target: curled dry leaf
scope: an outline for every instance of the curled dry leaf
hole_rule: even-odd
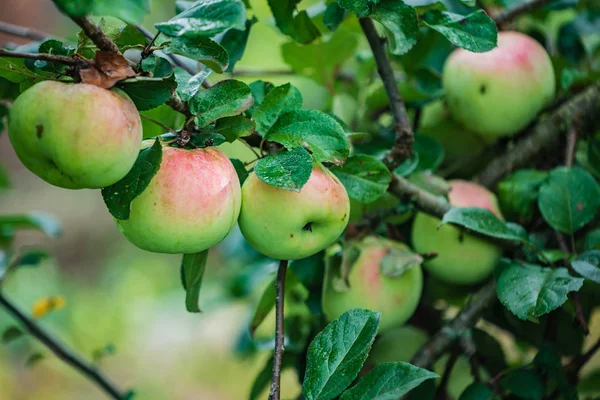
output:
[[[121,54],[110,52],[98,51],[95,56],[94,64],[88,68],[79,70],[79,73],[82,83],[91,84],[107,89],[111,88],[119,81],[136,76],[135,72],[130,66],[127,60]]]

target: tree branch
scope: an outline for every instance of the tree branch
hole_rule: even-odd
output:
[[[485,310],[496,299],[496,282],[492,280],[476,292],[455,318],[434,335],[430,339],[411,360],[411,364],[423,368],[427,368],[445,352],[454,341],[458,339],[479,320],[480,316]]]
[[[23,27],[16,25],[11,24],[0,20],[0,33],[4,33],[10,35],[24,38],[36,41],[42,41],[49,37],[50,35],[40,31],[30,28]]]
[[[100,50],[110,52],[118,53],[119,51],[118,46],[95,24],[89,18],[84,16],[85,17],[72,17],[72,20],[78,25],[79,25],[84,32]]]
[[[285,286],[286,273],[288,265],[288,260],[281,260],[279,266],[277,277],[275,282],[276,292],[276,328],[273,370],[272,380],[270,389],[269,400],[280,400],[280,386],[282,362],[284,351],[284,308]]]
[[[568,376],[571,383],[575,383],[578,381],[579,373],[585,365],[595,354],[600,348],[600,339],[585,353],[575,357],[565,366],[565,370]]]
[[[513,20],[517,17],[523,14],[543,6],[551,0],[533,0],[528,2],[518,5],[493,17],[493,19],[498,27],[505,25]]]
[[[577,130],[581,132],[590,132],[600,127],[600,118],[598,118],[598,109],[600,109],[600,86],[594,85],[581,92],[565,103],[555,111],[541,118],[539,122],[529,130],[529,134],[517,142],[515,146],[489,163],[474,179],[480,183],[489,187],[495,184],[513,169],[525,166],[534,156],[542,156],[544,151],[557,145],[561,135],[569,131],[575,124]]]
[[[397,175],[393,174],[392,181],[388,189],[389,192],[401,200],[414,203],[416,207],[428,214],[435,216],[441,219],[446,212],[450,210],[451,206],[439,196],[436,196],[422,189],[416,185]]]
[[[65,345],[54,338],[50,333],[46,331],[34,320],[27,316],[16,307],[10,300],[0,293],[0,305],[26,328],[28,332],[47,347],[58,357],[95,383],[111,397],[117,400],[125,399],[126,394],[121,392],[119,388],[105,376],[93,365],[82,359]]]
[[[4,49],[0,49],[0,56],[5,57],[20,58],[45,61],[50,62],[63,64],[73,66],[79,65],[80,66],[89,66],[90,62],[85,60],[74,57],[63,56],[50,54],[28,53],[22,52],[18,52]]]
[[[394,146],[386,156],[384,161],[390,170],[392,171],[406,159],[410,157],[412,153],[412,146],[414,142],[414,135],[406,110],[402,97],[398,89],[391,63],[387,57],[385,49],[385,40],[379,36],[372,20],[368,18],[360,18],[359,22],[371,48],[377,67],[378,72],[382,80],[387,95],[389,100],[391,111],[394,118],[396,135]]]

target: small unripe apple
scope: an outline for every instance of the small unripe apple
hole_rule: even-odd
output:
[[[162,146],[162,160],[158,171],[144,191],[131,202],[129,220],[117,220],[118,227],[128,240],[141,249],[159,253],[196,253],[207,249],[223,240],[234,226],[239,215],[241,199],[241,191],[238,176],[233,166],[227,157],[216,148],[200,148],[192,150]],[[144,141],[146,147],[154,141]]]
[[[412,234],[412,241],[414,249],[420,253],[437,252],[436,257],[424,263],[425,268],[435,277],[447,283],[465,285],[477,283],[490,275],[500,259],[501,251],[499,247],[484,239],[467,233],[455,226],[447,224],[438,229],[439,219],[423,213],[418,213],[413,223]],[[502,216],[495,195],[480,185],[466,181],[456,180],[450,182],[451,189],[448,196],[450,204],[456,207],[478,207],[488,209],[502,220]]]
[[[8,130],[10,140],[18,157],[27,168],[50,184],[68,189],[101,188],[114,184],[127,174],[137,158],[142,138],[142,128],[139,114],[134,104],[127,95],[118,89],[108,90],[90,84],[67,84],[48,80],[36,84],[19,96],[13,104],[10,112]]]
[[[421,347],[428,341],[428,334],[422,330],[409,325],[395,328],[385,332],[377,338],[373,345],[366,363],[368,367],[374,367],[379,364],[386,362],[409,362]]]
[[[455,119],[471,130],[484,136],[490,141],[496,138],[513,135],[530,123],[541,109],[552,101],[555,93],[555,75],[549,55],[539,43],[526,35],[516,32],[500,32],[498,36],[498,47],[484,53],[475,53],[462,49],[455,50],[446,61],[443,73],[443,83],[447,101],[451,112]]]
[[[369,236],[360,241],[348,243],[340,266],[330,262],[327,267],[323,290],[322,305],[323,311],[329,321],[333,321],[348,310],[356,308],[363,308],[382,313],[379,332],[402,325],[412,316],[416,309],[422,292],[423,282],[422,272],[420,264],[415,264],[414,254],[405,244],[378,237]],[[392,277],[383,273],[381,269],[385,267],[384,263],[395,263],[405,264],[407,268],[397,276]],[[347,274],[346,285],[340,285],[341,274]]]
[[[293,260],[308,257],[328,247],[342,234],[348,222],[350,211],[349,197],[343,185],[336,176],[320,164],[314,164],[309,180],[299,192],[289,191],[264,183],[252,172],[245,181],[242,190],[242,206],[239,221],[239,225],[242,233],[251,246],[259,252],[271,258],[283,260]]]

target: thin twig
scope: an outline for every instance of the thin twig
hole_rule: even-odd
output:
[[[586,353],[579,355],[575,357],[565,366],[565,370],[572,384],[578,382],[578,375],[581,370],[590,359],[594,356],[596,352],[600,350],[600,338]]]
[[[141,54],[141,59],[145,59],[152,54],[152,48],[157,40],[161,33],[160,31],[156,31],[158,32],[152,38],[150,42],[143,50]]]
[[[0,33],[4,33],[10,35],[24,38],[36,41],[42,41],[49,37],[50,35],[40,31],[31,28],[23,27],[5,22],[0,20]]]
[[[276,328],[273,370],[272,380],[270,389],[269,400],[280,400],[280,387],[282,360],[284,352],[284,308],[285,286],[285,281],[288,264],[288,260],[281,260],[279,266],[277,277],[275,282],[276,292]]]
[[[453,369],[457,362],[459,357],[459,351],[453,351],[450,356],[445,366],[441,381],[436,391],[435,399],[440,400],[444,400],[447,394],[446,389],[448,383]]]
[[[72,17],[72,20],[78,25],[79,25],[86,35],[100,50],[110,52],[118,53],[119,51],[118,47],[90,18],[83,16],[85,17]]]
[[[573,126],[569,131],[567,138],[567,145],[565,151],[565,167],[571,168],[573,165],[577,141],[577,131]]]
[[[499,28],[505,25],[513,20],[517,17],[523,14],[543,6],[551,0],[532,0],[532,1],[521,4],[501,13],[501,14],[494,16],[493,19],[496,23]]]
[[[139,113],[141,117],[151,122],[167,131],[176,135],[178,135],[178,132],[171,128],[156,120],[141,113]]]
[[[600,89],[599,85],[593,85],[575,96],[557,109],[543,118],[531,128],[526,136],[517,142],[515,146],[490,162],[475,178],[478,182],[488,187],[492,186],[514,169],[528,164],[534,157],[543,155],[549,149],[558,145],[560,136],[577,124],[577,130],[581,132],[591,132],[600,127],[600,120],[597,116],[600,108]]]
[[[398,89],[392,66],[386,54],[384,39],[378,34],[376,29],[372,20],[368,18],[360,18],[359,22],[371,48],[377,67],[377,69],[383,83],[389,102],[392,114],[394,118],[396,136],[394,145],[390,151],[386,156],[385,161],[388,168],[392,171],[406,159],[410,157],[412,153],[412,146],[414,142],[414,134],[408,116],[403,99]]]
[[[188,105],[185,103],[174,93],[167,101],[166,104],[172,108],[172,109],[185,115],[188,119],[193,117],[193,115],[190,111]]]
[[[459,339],[462,334],[473,326],[479,319],[485,310],[496,299],[496,282],[492,280],[476,292],[455,318],[434,335],[430,339],[411,360],[411,364],[423,368],[427,368],[444,353],[455,340]]]
[[[446,212],[450,210],[451,206],[441,198],[430,193],[422,189],[418,186],[399,176],[393,175],[392,181],[389,186],[388,191],[389,192],[401,200],[402,200],[414,203],[416,207],[428,214],[437,217],[441,219]]]
[[[21,322],[30,334],[36,338],[53,352],[58,357],[95,383],[111,397],[117,400],[125,399],[126,394],[121,392],[119,388],[98,370],[95,366],[81,358],[66,346],[55,338],[34,320],[27,316],[16,307],[10,300],[0,293],[0,305],[6,309],[14,318]]]
[[[79,65],[80,66],[89,66],[90,62],[79,58],[73,57],[39,53],[34,53],[18,52],[4,49],[0,49],[0,56],[4,57],[19,58],[38,60],[56,63],[73,66]]]

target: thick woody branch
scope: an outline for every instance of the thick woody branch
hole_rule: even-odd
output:
[[[600,86],[594,85],[581,92],[550,114],[541,118],[539,122],[530,129],[529,133],[512,148],[489,163],[483,171],[477,175],[475,179],[485,186],[491,187],[514,169],[524,166],[537,156],[543,156],[543,152],[558,145],[561,136],[570,131],[573,127],[580,132],[590,132],[600,127],[600,118],[598,118],[598,110],[600,110]]]
[[[496,23],[498,27],[501,27],[508,23],[512,21],[519,16],[533,10],[541,7],[551,0],[533,0],[528,2],[518,5],[493,17],[493,19]]]
[[[100,50],[109,52],[113,52],[118,53],[119,51],[118,46],[95,24],[87,17],[72,17],[73,21],[78,25],[79,25],[84,32]]]
[[[36,41],[42,41],[49,37],[50,35],[40,31],[30,28],[23,27],[16,25],[11,24],[0,20],[0,33],[4,33],[10,35],[24,38]]]
[[[385,45],[385,41],[377,32],[372,20],[368,18],[360,18],[359,22],[372,50],[377,67],[378,72],[382,80],[389,102],[392,114],[394,118],[396,136],[394,146],[386,156],[385,161],[389,169],[393,171],[398,165],[411,156],[412,152],[412,146],[414,142],[414,134],[407,114],[405,105],[401,95],[398,89],[392,66],[386,54]]]
[[[20,322],[31,335],[37,339],[62,360],[68,364],[97,385],[103,390],[112,398],[119,400],[124,399],[126,395],[107,377],[92,364],[81,358],[65,345],[55,338],[35,321],[26,315],[15,306],[10,300],[0,293],[0,306],[4,308],[8,313]]]
[[[29,53],[12,51],[4,49],[0,49],[0,56],[3,57],[20,58],[27,59],[38,60],[67,65],[73,66],[77,65],[82,66],[88,66],[89,62],[88,61],[73,57],[64,56],[49,54]]]

